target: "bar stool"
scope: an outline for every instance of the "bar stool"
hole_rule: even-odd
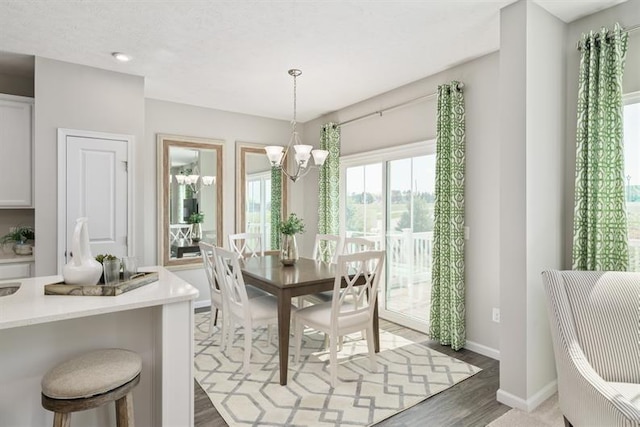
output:
[[[89,352],[63,362],[49,370],[42,379],[42,407],[54,412],[53,427],[70,427],[71,412],[81,411],[98,407],[115,400],[117,427],[134,427],[134,421],[132,394],[132,390],[139,383],[142,363],[139,355],[131,351],[122,349],[102,349]]]

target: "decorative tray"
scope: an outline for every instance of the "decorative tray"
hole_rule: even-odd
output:
[[[116,296],[135,289],[158,280],[158,272],[148,272],[146,273],[139,273],[135,275],[129,281],[121,281],[116,285],[111,286],[101,285],[75,285],[67,284],[63,282],[45,285],[44,290],[45,295],[69,295],[92,296]]]

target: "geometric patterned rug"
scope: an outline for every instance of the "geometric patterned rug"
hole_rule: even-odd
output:
[[[338,383],[335,389],[330,388],[328,365],[329,354],[323,347],[323,335],[311,330],[305,332],[299,365],[293,362],[293,344],[290,350],[288,385],[279,385],[278,356],[275,336],[272,343],[267,343],[266,329],[254,330],[250,374],[243,375],[243,328],[238,328],[230,354],[219,348],[219,331],[214,332],[212,339],[208,339],[209,312],[196,313],[195,338],[195,377],[217,410],[230,426],[367,426],[381,421],[430,397],[479,372],[479,368],[385,331],[380,331],[381,352],[377,354],[378,373],[370,372],[366,341],[361,339],[359,333],[345,337],[342,351],[338,355]]]

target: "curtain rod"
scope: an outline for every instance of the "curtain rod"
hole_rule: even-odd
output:
[[[640,30],[640,24],[625,28],[624,27],[622,31],[627,33],[629,34],[634,32]],[[581,40],[580,40],[576,42],[576,48],[577,50],[581,50]],[[598,33],[597,32],[596,37],[600,34]]]
[[[418,101],[425,100],[432,98],[437,96],[437,92],[417,97],[401,103],[376,111],[366,114],[339,123],[335,126],[341,126],[370,117],[376,115],[382,116],[386,112],[399,108]],[[456,90],[461,91],[464,87],[464,83],[460,82],[457,86]]]

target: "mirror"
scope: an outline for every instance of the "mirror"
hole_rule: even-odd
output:
[[[209,139],[158,134],[157,138],[159,155],[158,170],[159,189],[158,202],[159,219],[158,224],[158,260],[165,266],[202,263],[198,245],[201,240],[218,246],[222,246],[222,153],[223,141]]]
[[[271,166],[264,149],[264,145],[236,142],[236,149],[236,229],[237,233],[249,232],[262,234],[264,250],[274,249],[271,244]],[[282,180],[282,191],[281,218],[285,218],[287,211],[287,180],[283,175]]]

